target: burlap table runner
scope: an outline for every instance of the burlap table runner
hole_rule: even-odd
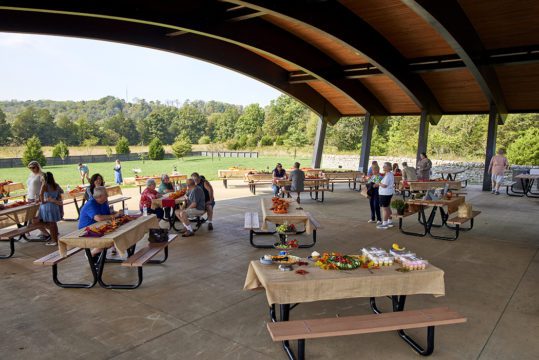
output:
[[[305,229],[307,234],[312,234],[312,224],[307,214],[304,210],[300,210],[296,209],[301,206],[294,200],[290,199],[285,199],[290,203],[287,214],[276,214],[270,209],[272,206],[272,202],[271,198],[261,198],[262,221],[261,228],[263,231],[267,231],[268,225],[267,223],[270,222],[277,224],[282,224],[286,222],[289,224],[296,224],[301,223],[305,224]]]
[[[39,204],[33,203],[23,205],[11,208],[0,210],[0,229],[15,225],[22,224],[30,220],[35,217],[37,212],[39,208]]]
[[[121,226],[116,230],[101,237],[80,237],[84,233],[84,229],[78,230],[64,236],[59,239],[59,251],[62,256],[66,255],[68,248],[72,248],[76,247],[83,248],[108,248],[114,245],[120,254],[125,257],[126,250],[135,244],[147,234],[150,228],[159,228],[158,220],[154,214],[148,216],[142,216],[127,223]],[[107,222],[99,222],[90,227],[96,227]]]
[[[361,268],[347,271],[325,270],[319,268],[310,263],[308,267],[302,266],[297,268],[308,270],[309,274],[303,275],[296,274],[295,271],[278,271],[278,265],[263,265],[258,261],[251,261],[245,281],[244,291],[265,288],[268,304],[288,304],[363,297],[377,297],[397,295],[431,294],[438,297],[445,295],[444,272],[435,266],[429,265],[425,270],[405,272],[397,272],[398,265],[372,270],[372,274],[366,269]]]
[[[168,200],[168,196],[166,195],[165,195],[161,198],[152,200],[151,209],[155,210],[155,209],[163,207],[163,200]],[[187,200],[186,196],[184,196],[174,199],[174,203],[177,205],[187,201]]]

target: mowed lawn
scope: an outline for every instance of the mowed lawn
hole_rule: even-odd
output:
[[[206,157],[188,157],[183,160],[171,159],[156,161],[147,160],[143,162],[141,161],[130,161],[122,162],[122,173],[124,178],[134,176],[132,169],[141,169],[140,175],[160,175],[164,173],[171,174],[175,165],[179,173],[189,175],[193,172],[198,172],[209,180],[213,180],[217,179],[217,171],[220,169],[228,169],[229,167],[236,166],[254,168],[260,170],[272,170],[277,162],[281,162],[286,169],[291,168],[295,161],[299,161],[303,167],[310,167],[312,159],[304,157],[299,157],[295,160],[291,157],[273,157],[267,156],[256,158],[229,158],[213,159]],[[71,163],[70,165],[52,166],[46,166],[43,170],[52,172],[57,182],[65,188],[66,184],[72,187],[80,183],[80,178],[77,165]],[[21,167],[19,168],[0,168],[0,181],[9,180],[26,183],[29,172],[26,168]],[[113,162],[105,163],[88,163],[90,174],[99,173],[104,177],[106,183],[113,183],[114,179]]]

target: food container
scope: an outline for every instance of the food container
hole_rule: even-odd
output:
[[[428,265],[428,261],[414,256],[414,257],[404,259],[402,263],[402,267],[409,271],[418,270],[425,270]]]

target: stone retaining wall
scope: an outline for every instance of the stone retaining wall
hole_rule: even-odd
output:
[[[466,169],[464,173],[457,175],[461,178],[468,178],[469,183],[476,184],[481,184],[483,180],[484,164],[476,162],[468,162],[445,160],[430,159],[433,163],[433,177],[439,177],[439,173],[436,171],[449,168],[464,168]],[[358,169],[359,165],[359,155],[323,155],[321,168],[338,169],[336,168],[351,169]],[[387,161],[393,163],[397,162],[400,167],[402,162],[407,161],[408,165],[414,167],[416,160],[415,158],[399,157],[390,157],[379,156],[375,157],[371,157],[369,163],[376,159],[380,164]],[[532,166],[512,165],[511,170],[535,168],[539,170],[539,166]],[[506,173],[506,177],[510,180],[512,172],[509,169]]]

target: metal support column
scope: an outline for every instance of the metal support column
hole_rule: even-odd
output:
[[[316,169],[320,168],[321,164],[324,144],[326,135],[327,123],[321,115],[318,122],[316,134],[314,147],[314,151],[312,163],[312,168],[316,168]]]
[[[499,115],[495,106],[491,105],[490,107],[489,116],[488,128],[486,149],[485,164],[482,191],[491,191],[492,187],[491,182],[491,177],[488,173],[488,169],[491,160],[495,153],[496,149],[496,142],[498,122]]]
[[[365,174],[367,174],[369,163],[370,152],[374,125],[374,119],[372,118],[370,113],[366,113],[364,122],[363,127],[362,139],[361,144],[361,149],[359,169],[361,171]]]
[[[425,154],[427,151],[428,137],[429,125],[428,116],[426,111],[423,111],[421,114],[420,120],[418,140],[418,145],[416,159],[416,165],[418,161],[419,163],[420,158],[420,154],[424,152]]]

